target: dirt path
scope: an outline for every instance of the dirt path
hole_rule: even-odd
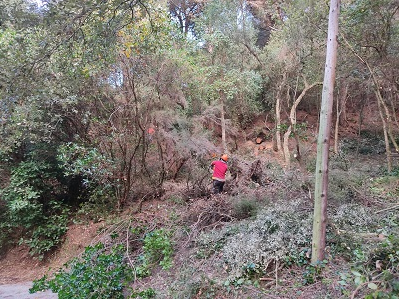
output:
[[[85,225],[71,225],[63,243],[59,250],[54,253],[44,262],[39,261],[33,258],[29,253],[29,248],[25,245],[17,246],[11,249],[4,255],[0,257],[0,299],[58,299],[57,294],[47,291],[30,294],[29,290],[32,286],[32,281],[41,278],[44,274],[49,274],[50,270],[57,270],[61,267],[70,259],[79,255],[97,234],[97,230],[101,223],[89,223]]]
[[[32,286],[32,282],[25,282],[21,283],[13,284],[8,284],[0,285],[0,299],[58,299],[58,297],[56,293],[52,293],[51,291],[39,292],[31,294],[30,295],[29,290]]]

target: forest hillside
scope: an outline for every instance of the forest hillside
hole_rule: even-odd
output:
[[[340,4],[337,58],[329,137],[323,141],[329,148],[326,203],[323,259],[313,260],[315,214],[317,166],[321,112],[324,102],[329,3],[325,1],[213,0],[140,1],[66,0],[57,1],[3,0],[0,6],[0,284],[34,281],[31,291],[51,290],[63,298],[399,298],[399,176],[398,169],[399,111],[398,0],[341,0]],[[228,170],[222,194],[214,194],[210,164],[219,158],[226,153]]]
[[[330,194],[328,212],[329,218],[326,261],[317,266],[310,265],[312,216],[313,205],[312,194],[313,174],[309,171],[302,172],[298,169],[286,171],[276,158],[270,142],[263,142],[261,146],[249,140],[240,146],[246,167],[242,182],[227,181],[226,194],[212,196],[209,173],[206,179],[205,195],[192,195],[185,180],[166,181],[164,195],[133,203],[120,212],[100,214],[96,209],[87,214],[76,214],[70,221],[60,246],[51,252],[41,261],[29,254],[29,247],[23,245],[11,248],[2,256],[1,283],[7,284],[41,279],[43,275],[52,276],[69,261],[75,257],[82,257],[80,264],[73,263],[74,272],[58,279],[56,286],[76,281],[76,287],[59,295],[60,298],[79,297],[117,298],[117,296],[143,298],[304,298],[396,297],[398,291],[398,174],[386,174],[382,143],[372,135],[361,139],[360,154],[334,157],[331,162]],[[95,293],[99,286],[89,286],[90,277],[101,278],[98,283],[119,286],[103,268],[104,254],[121,245],[125,248],[119,254],[136,273],[129,276],[116,273],[116,281],[131,278],[120,292],[101,290]],[[351,154],[360,141],[351,135],[345,144]],[[150,266],[143,262],[147,252],[156,259]],[[115,255],[109,254],[107,264],[119,262]],[[50,287],[39,282],[36,290]],[[92,263],[93,258],[102,263]]]

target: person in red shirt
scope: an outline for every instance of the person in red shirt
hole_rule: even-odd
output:
[[[153,125],[151,125],[147,130],[147,138],[148,142],[150,142],[151,143],[153,139],[153,137],[155,133],[155,129]]]
[[[227,160],[228,162],[228,156],[224,153],[220,158],[220,159],[211,163],[211,167],[213,170],[212,178],[213,180],[213,194],[222,193],[224,184],[225,184],[225,176],[228,169]]]

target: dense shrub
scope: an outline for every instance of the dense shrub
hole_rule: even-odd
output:
[[[0,190],[0,194],[5,203],[3,215],[0,226],[7,231],[15,230],[11,238],[20,238],[20,242],[24,242],[29,245],[32,255],[38,254],[40,259],[48,251],[58,245],[67,229],[68,216],[69,208],[56,198],[62,190],[61,185],[57,180],[57,170],[49,163],[41,161],[28,160],[22,162],[12,170],[9,183],[4,189]],[[0,242],[5,242],[5,239],[0,237]]]
[[[66,269],[58,271],[53,279],[48,280],[46,276],[34,281],[33,287],[30,289],[30,293],[49,289],[58,294],[59,299],[120,299],[124,298],[123,290],[133,279],[133,272],[124,261],[124,247],[120,245],[112,248],[108,253],[102,243],[96,245],[87,247],[81,258],[74,258],[66,264]]]
[[[172,243],[169,237],[167,232],[162,229],[158,229],[147,233],[144,239],[143,244],[144,254],[138,258],[140,263],[136,269],[137,276],[144,277],[150,275],[150,271],[152,266],[159,264],[163,269],[169,269],[172,265],[172,256],[173,252]]]

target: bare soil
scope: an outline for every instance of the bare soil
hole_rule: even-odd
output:
[[[25,245],[21,245],[13,248],[0,260],[0,299],[57,299],[57,294],[50,292],[52,291],[39,292],[32,294],[29,293],[29,289],[32,288],[32,281],[40,278],[46,274],[50,274],[63,266],[67,261],[83,252],[86,247],[96,235],[98,229],[103,223],[91,223],[84,225],[71,225],[66,235],[65,240],[60,249],[51,254],[43,262],[29,255],[29,248]]]
[[[78,256],[97,234],[97,230],[103,223],[90,223],[85,225],[70,225],[63,244],[60,249],[49,255],[49,257],[43,261],[38,260],[30,255],[28,247],[26,245],[22,245],[12,248],[0,261],[0,285],[22,283],[32,281],[41,277],[51,271],[56,271],[61,267],[69,260],[73,257]]]

